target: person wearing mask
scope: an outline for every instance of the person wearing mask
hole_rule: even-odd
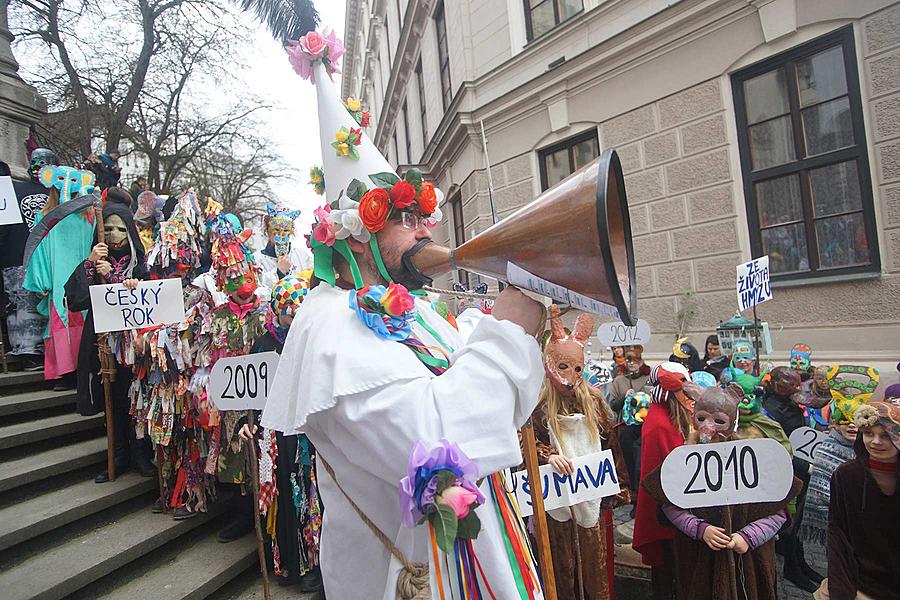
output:
[[[705,365],[699,357],[699,353],[695,346],[691,344],[688,337],[683,337],[677,339],[673,345],[673,351],[669,358],[669,361],[678,363],[683,365],[692,373],[703,369]]]
[[[856,458],[838,467],[831,479],[827,545],[828,578],[814,595],[817,600],[845,600],[862,599],[895,600],[900,598],[900,553],[896,547],[900,536],[900,501],[896,498],[900,468],[898,453],[900,449],[900,403],[873,402],[857,408],[853,418],[859,431],[854,446]]]
[[[139,195],[143,192],[149,189],[149,184],[147,178],[142,175],[136,178],[132,183],[129,189],[130,196],[134,199],[132,206],[132,212],[136,211],[138,207],[136,202]]]
[[[629,346],[624,350],[623,373],[615,377],[610,388],[608,398],[610,407],[615,414],[615,422],[619,424],[622,420],[623,407],[626,397],[631,393],[642,391],[648,380],[650,369],[644,362],[642,358],[643,346]]]

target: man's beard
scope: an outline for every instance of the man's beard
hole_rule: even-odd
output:
[[[417,290],[421,288],[422,284],[420,278],[415,274],[408,270],[403,264],[402,255],[389,252],[382,252],[382,259],[385,267],[393,282],[404,286],[409,290]],[[377,274],[378,278],[379,284],[387,286],[389,282],[384,281],[384,277],[381,273],[373,256],[369,255],[367,258],[367,266],[370,271]]]

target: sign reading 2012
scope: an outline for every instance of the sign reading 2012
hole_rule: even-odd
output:
[[[182,322],[185,314],[181,279],[141,281],[136,289],[128,289],[122,284],[105,284],[89,286],[90,295],[96,333],[143,328]]]

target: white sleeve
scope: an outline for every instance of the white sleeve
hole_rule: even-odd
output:
[[[309,424],[345,454],[347,459],[388,482],[396,485],[405,469],[410,451],[417,440],[432,445],[443,438],[456,443],[478,466],[480,477],[522,463],[517,432],[535,408],[544,374],[539,346],[521,327],[510,322],[482,318],[464,348],[455,353],[451,367],[439,377],[420,377],[391,383],[359,393],[340,397],[330,410],[309,416]]]

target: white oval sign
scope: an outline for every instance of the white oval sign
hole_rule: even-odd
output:
[[[629,326],[620,321],[615,321],[603,323],[598,328],[597,336],[600,342],[607,346],[620,346],[643,345],[650,341],[651,333],[651,329],[649,323],[642,319],[638,319],[637,324],[633,326]]]
[[[828,434],[809,427],[799,427],[791,433],[789,440],[793,450],[794,456],[809,463],[813,463],[815,451],[821,443],[827,439]]]
[[[219,410],[262,410],[265,406],[273,382],[280,356],[275,352],[260,353],[219,359],[214,365],[209,378],[209,398]]]
[[[666,457],[661,470],[661,483],[667,498],[676,506],[687,509],[711,506],[721,506],[762,502],[776,502],[784,499],[790,491],[793,479],[791,456],[780,443],[771,439],[755,439],[719,443],[684,445],[675,449]]]

